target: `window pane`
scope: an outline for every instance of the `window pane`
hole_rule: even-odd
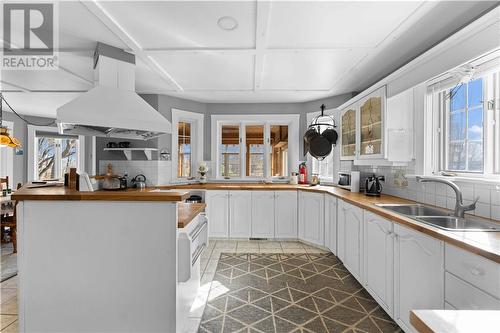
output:
[[[45,180],[57,178],[59,177],[55,175],[56,153],[56,138],[40,137],[36,138],[38,142],[37,161],[37,174],[39,180]]]
[[[245,127],[246,137],[247,154],[246,157],[246,176],[255,177],[264,177],[264,125],[248,125]]]
[[[470,171],[482,171],[483,169],[483,146],[482,141],[480,142],[469,142],[468,145],[468,164],[469,162],[468,169]]]
[[[451,99],[451,109],[452,111],[462,109],[464,109],[466,105],[466,86],[467,85],[463,84],[455,88],[451,89],[450,93]]]
[[[70,170],[70,168],[78,168],[78,139],[61,139],[61,166],[62,174],[68,173]]]
[[[468,139],[471,140],[481,140],[482,142],[483,134],[483,111],[482,107],[471,110],[469,110],[468,115]]]
[[[465,170],[466,168],[465,151],[465,142],[455,142],[449,144],[448,161],[448,170]]]
[[[240,169],[240,152],[239,125],[222,125],[221,134],[221,144],[219,148],[220,153],[219,160],[220,168],[220,172],[221,176],[226,177],[237,177],[241,176]]]
[[[269,161],[270,175],[274,177],[288,176],[288,125],[272,125],[270,128],[270,157]]]
[[[189,177],[191,174],[191,134],[190,132],[191,128],[191,124],[187,122],[178,122],[178,162],[177,177],[182,178]]]
[[[483,95],[483,80],[480,78],[473,81],[471,81],[468,85],[468,106],[472,108],[473,107],[477,106],[482,105]]]
[[[466,126],[466,115],[465,111],[459,111],[457,112],[453,112],[450,114],[449,135],[451,141],[459,140],[463,140],[465,139],[466,131],[465,132]]]

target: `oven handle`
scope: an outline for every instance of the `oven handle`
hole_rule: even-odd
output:
[[[200,246],[199,246],[197,251],[195,252],[194,257],[192,260],[192,266],[193,266],[206,247],[206,245],[205,243]]]
[[[205,220],[196,228],[189,234],[189,237],[193,240],[195,240],[201,232],[206,224],[208,223],[208,221],[207,219],[203,219]]]

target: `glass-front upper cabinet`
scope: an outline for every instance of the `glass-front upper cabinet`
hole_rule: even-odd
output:
[[[356,146],[357,136],[356,132],[357,122],[357,105],[353,105],[343,110],[341,117],[341,159],[347,160],[355,158],[356,154]]]
[[[383,119],[385,104],[385,87],[384,87],[361,99],[359,106],[359,153],[359,158],[377,158],[382,156],[383,152],[383,133],[384,129],[383,124]]]

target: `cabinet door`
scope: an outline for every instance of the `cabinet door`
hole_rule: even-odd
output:
[[[393,223],[365,210],[364,212],[364,267],[363,274],[365,287],[384,309],[388,313],[393,316],[393,271],[394,249]]]
[[[275,238],[291,238],[296,239],[298,236],[297,231],[298,227],[297,218],[297,191],[275,191]]]
[[[410,322],[410,311],[416,309],[444,309],[444,246],[443,242],[427,236],[418,232],[396,224],[394,228],[395,239],[394,282],[395,287],[394,294],[394,319],[401,327],[406,332],[415,332]]]
[[[325,246],[330,249],[331,253],[337,254],[337,198],[330,195],[326,195],[325,198]]]
[[[413,157],[413,137],[414,133],[413,129],[414,101],[414,87],[399,94],[387,99],[386,114],[384,123],[385,125],[387,135],[385,140],[386,154],[385,153],[387,160],[397,162],[409,162]]]
[[[252,191],[252,213],[251,234],[253,238],[275,238],[274,229],[274,191]]]
[[[357,105],[352,105],[342,112],[341,119],[341,131],[340,144],[341,142],[340,158],[343,160],[352,160],[355,158],[357,149]]]
[[[359,142],[359,158],[383,158],[383,152],[384,128],[385,98],[385,86],[361,100],[359,108],[359,132],[358,136]]]
[[[324,194],[320,193],[302,192],[300,198],[301,204],[301,209],[299,237],[300,238],[306,241],[317,245],[324,246]]]
[[[251,191],[229,191],[229,236],[239,238],[251,238],[251,233],[252,199],[252,195]]]
[[[227,191],[207,191],[207,213],[209,220],[209,237],[229,237],[229,208],[228,197],[229,195]]]
[[[361,282],[362,256],[362,231],[363,213],[361,209],[355,206],[340,200],[339,199],[338,222],[338,257],[342,260],[344,265],[357,280]]]

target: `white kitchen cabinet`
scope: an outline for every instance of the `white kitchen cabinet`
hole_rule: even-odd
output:
[[[326,195],[325,198],[325,246],[330,249],[331,253],[337,254],[337,198],[331,195]]]
[[[324,246],[324,194],[311,192],[301,191],[299,195],[299,238],[306,241],[317,245]]]
[[[252,210],[252,191],[229,191],[229,236],[236,238],[251,238]]]
[[[206,196],[207,209],[207,213],[209,220],[209,237],[229,237],[229,191],[215,191],[207,191]]]
[[[282,238],[280,239],[288,238],[297,239],[298,235],[297,208],[297,191],[275,191],[275,238]]]
[[[275,238],[274,218],[275,214],[274,191],[252,191],[252,198],[251,202],[252,206],[251,216],[251,238]]]
[[[500,310],[500,265],[490,260],[459,248],[445,243],[445,302],[459,310]]]
[[[362,282],[362,266],[363,244],[362,240],[363,226],[363,213],[362,209],[346,202],[342,200],[338,200],[338,240],[337,244],[338,252],[338,256],[342,261],[344,265],[358,281]]]
[[[414,157],[413,146],[413,118],[415,106],[414,105],[414,97],[415,89],[411,88],[387,99],[386,113],[385,118],[385,129],[386,139],[384,143],[386,152],[384,156],[388,161],[396,163],[402,163],[411,161]]]
[[[395,238],[394,251],[394,320],[402,327],[405,332],[416,332],[410,322],[410,311],[417,309],[444,309],[444,246],[443,242],[397,224],[394,224],[394,231]]]
[[[364,211],[364,255],[363,259],[364,265],[363,275],[365,288],[377,301],[383,308],[388,313],[392,316],[393,310],[393,292],[394,288],[393,279],[394,246],[393,223],[379,216],[368,211]]]

